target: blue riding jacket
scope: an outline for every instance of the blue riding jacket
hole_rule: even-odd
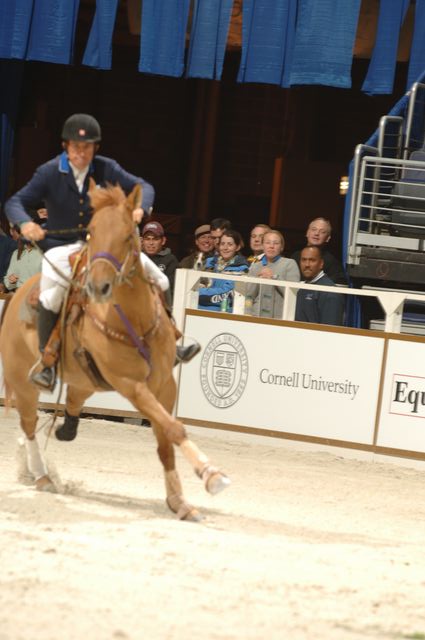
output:
[[[98,155],[94,156],[80,194],[65,151],[53,159],[38,167],[30,181],[7,201],[5,205],[5,212],[10,222],[19,225],[32,220],[31,212],[43,205],[47,208],[48,217],[44,226],[48,230],[79,229],[83,230],[89,223],[91,215],[91,209],[88,193],[90,176],[101,187],[106,187],[108,183],[112,185],[120,185],[124,192],[130,193],[136,184],[141,184],[143,188],[142,208],[146,211],[153,205],[154,197],[154,189],[148,182],[127,172],[113,159]],[[38,244],[44,249],[73,242],[84,236],[84,233],[73,232],[75,234],[50,236]]]

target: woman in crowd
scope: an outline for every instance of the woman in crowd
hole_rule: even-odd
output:
[[[217,273],[226,273],[233,275],[240,275],[248,273],[249,266],[245,257],[240,254],[240,250],[243,245],[242,237],[238,231],[231,229],[224,231],[220,239],[218,246],[218,254],[207,259],[205,269]],[[234,285],[233,280],[213,279],[208,281],[207,286],[199,288],[199,308],[211,311],[227,311],[231,312],[233,309]]]
[[[42,256],[41,252],[34,248],[31,244],[19,237],[18,238],[18,248],[13,252],[8,269],[3,281],[5,286],[8,291],[14,291],[21,286],[28,278],[41,271]]]
[[[282,234],[275,230],[265,231],[263,239],[263,247],[264,255],[260,260],[252,264],[248,275],[259,278],[291,281],[300,281],[300,272],[295,260],[281,256],[284,249],[284,239]],[[246,298],[247,311],[252,315],[271,318],[282,318],[284,288],[268,285],[248,284]]]

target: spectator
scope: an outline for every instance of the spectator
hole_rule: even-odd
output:
[[[223,232],[219,245],[219,254],[207,259],[206,264],[206,270],[210,270],[216,273],[227,273],[235,275],[247,274],[249,266],[245,258],[239,253],[242,245],[242,238],[238,231],[230,229]],[[227,311],[231,312],[233,309],[234,285],[233,280],[216,279],[212,279],[208,286],[199,289],[199,308],[211,311]]]
[[[41,271],[42,253],[31,244],[19,237],[18,242],[18,248],[13,252],[9,267],[3,281],[5,286],[9,291],[13,291],[20,287],[30,277]]]
[[[263,257],[252,264],[249,271],[250,276],[268,279],[295,281],[300,281],[300,273],[295,260],[281,256],[284,249],[284,239],[282,234],[274,229],[264,233],[263,244],[264,253]],[[246,298],[247,312],[256,316],[272,318],[281,318],[283,311],[284,288],[270,285],[248,284]]]
[[[295,315],[295,320],[305,322],[312,322],[321,324],[336,325],[341,325],[343,321],[344,299],[340,294],[317,290],[317,291],[304,289],[298,291]],[[329,286],[334,286],[335,284],[325,273],[323,269],[324,263],[321,247],[317,246],[305,247],[301,252],[301,272],[306,284],[311,284]]]
[[[271,229],[268,225],[264,224],[258,224],[251,230],[250,237],[250,246],[252,253],[247,259],[250,264],[260,261],[264,254],[263,249],[263,238],[266,231],[270,231]]]
[[[327,250],[326,246],[331,238],[332,228],[329,220],[322,217],[318,217],[311,221],[306,232],[307,246],[320,246],[324,262],[324,271],[336,284],[347,284],[346,276],[342,265],[338,259]],[[300,261],[301,249],[293,253],[291,257],[295,260],[300,268]]]
[[[214,254],[214,243],[210,231],[210,224],[205,224],[196,228],[194,234],[194,241],[196,249],[192,253],[181,260],[179,264],[180,268],[204,270],[206,259]]]
[[[0,229],[0,293],[6,293],[6,288],[4,284],[4,279],[8,270],[11,259],[13,253],[17,247],[17,238],[19,234],[15,231],[11,231],[12,237],[5,234],[3,230]]]
[[[166,239],[165,233],[161,224],[155,221],[151,221],[144,225],[142,232],[142,250],[159,268],[168,278],[171,287],[165,293],[167,302],[171,307],[174,290],[175,271],[178,266],[178,261],[176,257],[169,248],[165,247]]]
[[[210,229],[211,236],[213,240],[216,253],[218,253],[218,246],[220,241],[221,235],[222,237],[224,231],[232,228],[232,224],[229,220],[222,218],[214,218],[210,223]]]

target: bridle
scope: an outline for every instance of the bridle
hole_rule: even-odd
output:
[[[129,248],[122,262],[109,252],[103,251],[97,252],[91,256],[90,253],[90,241],[87,245],[87,274],[89,277],[92,267],[97,263],[102,262],[112,267],[114,271],[114,277],[111,286],[120,285],[124,283],[130,284],[135,273],[139,258],[139,252],[137,249],[137,242],[138,238],[136,229],[125,239],[125,244],[129,243]]]

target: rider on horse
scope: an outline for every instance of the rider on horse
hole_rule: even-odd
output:
[[[12,224],[19,225],[21,233],[26,239],[37,242],[46,253],[42,263],[40,286],[38,325],[39,347],[42,354],[59,317],[61,306],[66,294],[68,282],[61,277],[62,272],[68,279],[71,275],[70,255],[82,247],[85,236],[85,229],[90,221],[91,211],[88,193],[89,179],[93,178],[98,186],[104,187],[108,184],[118,184],[127,194],[138,184],[142,185],[143,196],[141,207],[133,210],[134,223],[140,223],[144,212],[150,212],[154,199],[154,189],[148,182],[127,172],[114,160],[97,154],[101,137],[100,125],[93,116],[86,114],[74,114],[65,121],[62,132],[63,152],[38,168],[29,182],[7,201],[5,208],[7,217]],[[44,366],[42,370],[32,374],[31,379],[37,386],[50,390],[54,387],[56,376],[55,367]],[[168,282],[163,274],[146,256],[142,256],[142,263],[149,275],[161,290],[168,289]],[[185,347],[177,346],[177,361],[186,362],[199,352],[200,346],[196,343]],[[48,215],[44,229],[32,220],[30,212],[37,209],[42,201],[47,209]],[[50,230],[60,232],[53,235]]]

